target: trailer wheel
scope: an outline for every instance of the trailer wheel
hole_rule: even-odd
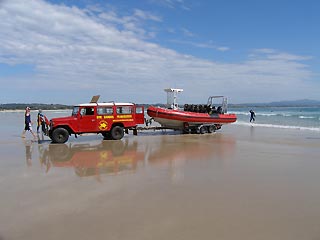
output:
[[[187,134],[190,133],[190,127],[188,122],[184,122],[183,125],[183,129],[182,130],[183,134]]]
[[[206,133],[206,127],[202,126],[202,128],[201,126],[199,130],[200,134],[202,134]]]
[[[213,133],[215,130],[215,126],[213,125],[211,125],[207,127],[208,134],[209,133]]]
[[[54,144],[55,143],[64,143],[68,140],[69,136],[69,132],[64,128],[57,128],[53,130],[52,134],[52,138],[51,138]]]
[[[111,136],[113,140],[118,140],[122,139],[124,135],[124,131],[122,127],[118,126],[116,126],[112,128],[111,132]]]
[[[191,133],[193,134],[197,134],[197,128],[191,128]]]
[[[188,129],[183,129],[182,132],[184,134],[189,134],[190,132],[190,130]]]

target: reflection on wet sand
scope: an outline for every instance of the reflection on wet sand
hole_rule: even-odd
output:
[[[25,150],[25,156],[27,157],[25,157],[27,165],[27,166],[31,167],[32,165],[32,143],[33,142],[24,140]]]
[[[149,144],[148,155],[148,164],[166,165],[172,181],[177,182],[184,179],[185,165],[190,162],[201,161],[211,161],[221,166],[226,163],[233,154],[235,149],[235,144],[236,142],[234,138],[226,135],[216,134],[211,134],[207,135],[180,135],[159,138],[159,142],[153,142],[151,147]]]
[[[76,175],[80,177],[91,176],[99,176],[103,174],[111,175],[135,172],[138,166],[152,165],[161,163],[167,164],[171,171],[175,172],[174,177],[178,171],[183,162],[188,160],[215,159],[220,159],[224,161],[233,153],[235,141],[232,137],[218,134],[214,135],[202,136],[200,142],[198,138],[201,136],[194,135],[175,135],[165,136],[167,135],[154,136],[153,139],[146,142],[144,138],[130,138],[120,141],[94,141],[93,143],[75,144],[59,144],[39,145],[39,156],[41,165],[46,165],[47,171],[52,167],[74,168]]]
[[[75,172],[79,177],[92,176],[98,176],[101,174],[118,174],[123,172],[132,171],[136,168],[137,162],[139,159],[143,159],[143,154],[137,150],[137,146],[136,142],[130,143],[127,141],[102,141],[96,145],[88,143],[86,144],[51,144],[40,153],[40,162],[48,164],[53,167],[70,167],[74,168]]]
[[[194,135],[189,135],[165,137],[160,138],[158,142],[152,147],[151,152],[148,161],[150,162],[174,161],[178,159],[186,159],[195,160],[208,159],[219,158],[224,159],[232,153],[234,149],[235,141],[233,137],[218,134],[214,135],[206,135],[200,136]],[[201,137],[201,141],[199,138]]]

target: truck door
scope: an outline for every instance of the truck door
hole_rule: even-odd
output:
[[[136,124],[144,124],[144,107],[142,106],[136,106],[135,113],[135,120]]]
[[[85,106],[87,107],[82,107],[80,108],[79,123],[79,132],[96,132],[97,130],[96,118],[95,113],[95,108],[92,106]]]

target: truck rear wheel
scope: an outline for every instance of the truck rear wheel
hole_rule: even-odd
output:
[[[116,126],[112,128],[111,132],[111,136],[113,140],[118,140],[122,139],[124,135],[124,131],[122,127],[118,126]]]
[[[68,140],[69,136],[69,132],[64,128],[58,128],[54,129],[51,135],[52,135],[51,140],[52,138],[53,143],[64,143]]]
[[[103,132],[101,133],[103,136],[105,141],[106,140],[110,140],[111,139],[111,135],[110,132]]]

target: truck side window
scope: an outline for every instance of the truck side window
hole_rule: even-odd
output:
[[[79,109],[79,107],[74,107],[72,112],[72,116],[77,116]]]
[[[111,107],[98,107],[97,110],[98,115],[112,115],[113,113],[113,108]]]
[[[94,115],[94,108],[92,107],[85,107],[87,108],[82,108],[80,114],[83,115]]]
[[[140,107],[136,107],[136,113],[139,114],[143,113],[143,110],[142,109],[144,108]]]
[[[86,115],[94,115],[94,108],[86,108]]]
[[[116,112],[117,110],[117,114],[131,114],[132,112],[132,107],[130,106],[118,106]]]

